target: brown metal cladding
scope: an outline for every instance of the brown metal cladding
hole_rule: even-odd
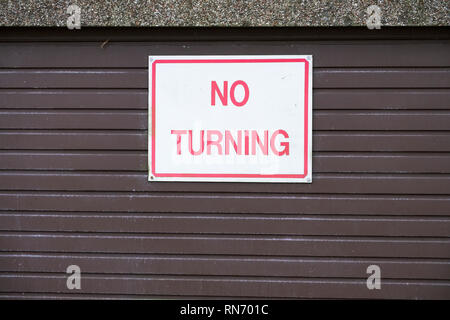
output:
[[[377,31],[352,28],[231,29],[122,29],[44,30],[11,28],[0,32],[0,298],[363,298],[450,299],[450,44],[448,28],[383,28]],[[151,54],[312,54],[314,58],[313,117],[313,184],[215,183],[148,183],[147,178],[147,57]],[[82,290],[67,290],[65,269],[72,264],[80,265],[82,273]],[[373,264],[381,266],[382,290],[367,290],[367,267]]]

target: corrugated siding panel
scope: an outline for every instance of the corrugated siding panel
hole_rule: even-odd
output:
[[[0,50],[0,298],[149,298],[153,297],[220,298],[450,298],[450,42],[443,31],[427,38],[421,30],[420,39],[405,39],[395,33],[396,40],[389,39],[389,33],[372,40],[363,40],[359,30],[352,40],[348,30],[337,36],[342,40],[312,39],[306,35],[278,41],[269,33],[254,40],[229,40],[219,30],[198,42],[179,38],[168,30],[167,34],[172,41],[156,36],[148,41],[128,30],[131,42],[124,41],[123,32],[105,46],[91,32],[70,43],[59,31],[35,41],[22,31],[3,35]],[[147,58],[150,54],[313,54],[314,60],[313,184],[186,183],[147,183]],[[80,265],[82,272],[82,290],[76,292],[66,289],[66,267],[72,264]],[[382,272],[382,290],[367,290],[366,285],[366,267],[372,264],[380,265]]]

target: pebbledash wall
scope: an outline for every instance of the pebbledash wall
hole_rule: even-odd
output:
[[[264,1],[238,2],[227,11],[212,1],[196,2],[184,1],[151,2],[125,1],[99,9],[94,1],[78,1],[82,11],[81,31],[65,29],[67,2],[41,1],[16,2],[2,1],[0,40],[0,298],[365,298],[450,299],[450,42],[448,1],[360,1],[268,2]],[[148,55],[177,55],[202,54],[312,54],[314,59],[313,82],[313,184],[217,183],[149,183],[147,179]],[[368,30],[365,26],[365,9],[371,4],[379,4],[383,14],[381,30]],[[66,284],[70,264],[81,268],[81,289],[69,290]],[[381,289],[369,290],[366,284],[370,264],[381,268]],[[274,25],[293,28],[260,28]]]

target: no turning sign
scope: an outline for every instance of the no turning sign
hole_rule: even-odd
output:
[[[298,56],[149,56],[149,181],[284,182],[311,182],[312,114],[312,56],[303,55]]]

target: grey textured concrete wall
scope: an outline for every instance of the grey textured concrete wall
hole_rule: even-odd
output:
[[[156,0],[76,0],[66,1],[44,0],[0,0],[0,26],[66,26],[67,15],[66,10],[69,4],[77,4],[81,9],[81,26],[269,26],[364,26],[367,18],[366,8],[374,3],[382,9],[382,26],[450,26],[449,0],[357,0],[353,1],[335,0],[317,0],[313,1],[299,0]]]

